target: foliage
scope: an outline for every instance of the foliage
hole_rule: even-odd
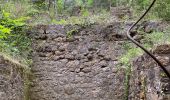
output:
[[[18,18],[22,16],[26,16],[36,14],[34,13],[38,13],[37,10],[34,9],[33,4],[27,1],[28,0],[16,1],[10,0],[7,2],[3,1],[5,2],[0,2],[0,7],[2,10],[0,11],[4,10],[5,12],[9,12],[11,15],[11,17]]]
[[[66,35],[67,35],[67,38],[72,38],[72,37],[75,32],[79,32],[78,31],[77,29],[73,29],[69,31],[68,31]]]
[[[83,6],[83,1],[81,0],[75,0],[75,6]]]
[[[169,33],[159,32],[154,32],[151,34],[147,34],[143,40],[142,41],[142,42],[145,46],[146,44],[148,48],[152,48],[154,45],[158,45],[163,44],[170,43],[170,37]]]
[[[144,52],[139,48],[135,47],[131,47],[130,44],[126,43],[125,45],[124,43],[124,47],[126,51],[126,53],[120,57],[120,60],[121,64],[125,65],[126,66],[130,66],[131,65],[130,61],[134,59],[133,58],[137,56],[142,54]]]
[[[162,0],[164,1],[160,0],[159,0],[155,8],[155,11],[158,17],[163,19],[164,20],[170,21],[170,0]]]
[[[57,7],[58,13],[62,13],[62,12],[64,9],[64,1],[62,0],[57,0]]]
[[[9,35],[11,31],[12,30],[1,25],[0,26],[0,39],[8,38],[7,37],[7,35]]]
[[[32,0],[32,2],[36,8],[40,9],[44,9],[47,8],[46,5],[45,0]]]
[[[87,0],[87,7],[92,7],[94,2],[94,0]]]
[[[29,53],[28,53],[30,49],[29,47],[30,45],[30,40],[26,35],[24,31],[25,30],[27,25],[26,25],[25,21],[29,18],[25,17],[21,17],[16,19],[11,18],[10,13],[6,12],[3,9],[2,14],[0,20],[0,47],[1,47],[0,51],[2,52],[6,52],[11,54],[12,55],[21,55],[26,57]],[[24,51],[26,52],[23,52]]]
[[[102,13],[102,10],[107,10],[108,13],[108,11],[110,6],[114,6],[112,7],[119,6],[130,6],[133,10],[133,15],[137,17],[137,19],[140,14],[141,16],[141,11],[142,11],[146,10],[149,5],[152,1],[150,0],[50,0],[50,2],[47,0],[14,0],[10,0],[7,2],[4,1],[6,0],[2,0],[0,3],[0,9],[2,9],[6,11],[6,12],[10,12],[13,17],[30,16],[33,18],[35,18],[36,16],[35,22],[36,20],[36,19],[45,20],[46,20],[47,17],[44,17],[44,15],[48,14],[49,19],[51,19],[51,21],[54,19],[59,17],[61,20],[60,16],[65,17],[72,14],[72,13],[76,7],[80,7],[82,8],[80,14],[83,16],[88,16],[91,14],[96,14]],[[155,3],[155,7],[149,15],[151,16],[146,18],[160,18],[164,20],[169,20],[170,12],[170,1],[168,0],[163,0],[165,1],[157,0],[159,1]],[[51,8],[51,9],[49,8],[50,6]]]
[[[144,47],[148,49],[152,48],[156,45],[159,45],[165,43],[170,43],[170,35],[167,34],[162,32],[154,32],[150,34],[146,34],[146,37],[145,35],[144,39],[141,40],[142,45],[144,45]],[[119,62],[120,60],[120,63],[126,66],[129,66],[130,65],[130,61],[134,59],[136,57],[144,53],[143,52],[141,49],[134,46],[131,45],[133,44],[128,43],[124,43],[123,47],[124,49],[125,51],[126,49],[126,53],[121,56]]]

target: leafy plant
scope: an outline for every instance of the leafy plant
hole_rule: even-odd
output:
[[[11,29],[9,28],[3,27],[5,26],[0,25],[0,39],[1,39],[7,38],[7,34],[8,36],[11,32]]]
[[[1,47],[0,51],[3,52],[7,52],[11,54],[12,55],[19,55],[27,57],[28,53],[30,49],[30,47],[29,47],[31,42],[29,38],[26,35],[25,31],[27,24],[24,22],[29,18],[25,17],[21,17],[16,19],[12,18],[10,13],[6,12],[3,9],[2,13],[2,17],[0,19],[0,47]],[[24,51],[26,52],[23,52]]]
[[[66,35],[68,36],[66,37],[70,39],[71,37],[72,39],[72,37],[75,32],[79,32],[78,31],[77,29],[73,29],[69,31],[68,31]]]
[[[92,7],[94,2],[94,0],[87,0],[87,7]]]
[[[62,12],[64,9],[64,0],[57,0],[57,7],[58,13],[62,13]]]

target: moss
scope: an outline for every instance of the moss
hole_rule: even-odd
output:
[[[160,75],[162,77],[166,77],[167,75],[163,72],[161,72]]]

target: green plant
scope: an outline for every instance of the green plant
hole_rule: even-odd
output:
[[[0,19],[0,47],[1,47],[0,51],[3,52],[7,52],[13,55],[20,55],[25,56],[29,54],[28,52],[30,51],[30,47],[29,47],[31,43],[31,41],[26,35],[25,31],[27,24],[24,22],[29,18],[25,17],[22,17],[15,19],[10,16],[10,13],[6,12],[3,9],[2,13],[2,17]],[[26,52],[21,52],[24,51]]]
[[[126,74],[125,72],[125,83],[124,81],[125,88],[125,92],[124,99],[127,100],[128,100],[129,90],[130,86],[129,85],[131,74],[131,65],[132,67],[131,61],[136,57],[144,53],[143,52],[143,51],[139,48],[134,47],[136,46],[131,46],[131,44],[129,43],[124,43],[123,45],[123,49],[126,50],[126,53],[121,56],[119,60],[120,63],[122,63],[120,64],[124,66]]]
[[[69,31],[66,33],[67,38],[72,38],[72,37],[75,32],[79,32],[78,31],[77,29],[73,29]]]
[[[52,23],[59,25],[64,25],[68,24],[66,20],[62,19],[58,21],[56,20],[52,20]]]
[[[80,11],[82,12],[82,16],[86,17],[89,16],[89,11],[86,9],[84,8]]]
[[[160,1],[162,0],[158,0],[157,4],[155,8],[155,11],[158,17],[164,20],[165,20],[169,21],[170,19],[170,0],[166,0]]]
[[[94,0],[87,0],[87,7],[92,7],[94,2]]]
[[[7,37],[9,34],[10,36],[11,30],[10,28],[3,27],[5,26],[0,25],[0,39],[8,38]]]
[[[57,7],[58,13],[62,13],[62,12],[64,9],[64,0],[57,0]]]
[[[10,13],[12,17],[17,18],[21,17],[22,16],[27,16],[33,13],[35,13],[35,9],[32,3],[27,0],[21,0],[23,1],[19,0],[21,1],[16,0],[18,1],[14,0],[10,0],[7,2],[4,1],[0,2],[0,6],[1,10],[5,10],[3,11],[8,12]],[[36,13],[38,13],[37,11]]]
[[[26,36],[25,30],[26,30],[28,26],[27,26],[26,22],[28,19],[28,17],[24,17],[14,18],[12,17],[11,13],[4,11],[6,10],[1,10],[3,11],[0,11],[1,15],[0,20],[0,55],[2,55],[8,61],[15,66],[16,69],[22,69],[21,72],[22,70],[21,74],[23,75],[24,85],[24,98],[25,100],[29,100],[29,95],[28,93],[30,84],[29,77],[30,73],[30,69],[29,66],[31,65],[32,61],[33,60],[30,60],[28,55],[30,54],[31,49],[30,44],[31,46],[31,39]]]
[[[162,32],[154,32],[150,34],[146,34],[145,38],[142,40],[142,42],[145,46],[146,45],[151,48],[152,47],[155,45],[157,45],[165,43],[169,43],[170,41],[170,35]]]
[[[144,52],[139,48],[134,47],[132,48],[128,48],[126,53],[120,57],[120,61],[123,65],[130,66],[130,64],[131,66],[130,61],[133,60],[133,58],[142,54]]]
[[[129,67],[128,65],[126,69],[125,80],[124,84],[125,86],[125,91],[124,100],[128,100],[129,92],[130,85],[129,82],[130,84],[131,71],[131,65],[129,65]]]
[[[81,0],[75,0],[75,6],[83,6],[83,1]]]

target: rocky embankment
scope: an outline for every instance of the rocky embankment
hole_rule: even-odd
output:
[[[129,100],[170,100],[170,80],[159,66],[153,61],[154,60],[147,55],[145,53],[144,55],[136,59],[133,63],[133,68],[130,85],[130,91]],[[163,44],[165,45],[160,45],[158,46],[152,51],[153,53],[165,67],[168,71],[169,73],[170,71],[170,44]]]
[[[33,58],[34,64],[32,68],[33,76],[33,84],[31,88],[31,100],[121,100],[124,98],[125,88],[124,84],[125,76],[125,70],[116,66],[118,63],[118,58],[123,52],[122,48],[122,44],[127,41],[126,36],[126,31],[128,27],[132,24],[131,22],[127,23],[121,22],[116,22],[109,25],[103,26],[99,25],[83,26],[76,25],[74,26],[68,25],[64,26],[60,25],[38,26],[39,29],[34,32],[33,35],[34,39],[33,48],[35,50],[33,53]],[[159,23],[151,22],[145,22],[137,27],[148,33],[152,33],[153,29],[157,29],[161,30],[163,26],[159,25]],[[44,32],[44,26],[46,30]]]
[[[34,43],[34,47],[35,51],[33,54],[34,66],[33,64],[32,71],[34,76],[33,81],[32,92],[31,100],[100,100],[109,100],[118,99],[116,100],[122,99],[124,88],[124,73],[123,71],[118,71],[115,65],[119,62],[117,57],[121,55],[122,51],[121,49],[121,45],[123,41],[116,41],[119,40],[124,40],[123,35],[117,36],[115,30],[111,30],[114,25],[110,26],[110,30],[100,29],[99,25],[95,25],[90,27],[68,26],[52,25],[47,28],[45,35],[43,30],[38,30],[34,37],[35,37]],[[108,35],[113,35],[113,39],[107,36]],[[70,36],[68,38],[68,32],[72,32]],[[105,34],[107,30],[109,34]]]
[[[74,25],[76,26],[68,25],[63,26],[61,25],[39,25],[32,30],[29,35],[33,38],[33,43],[32,45],[33,49],[32,56],[33,62],[31,79],[32,83],[30,87],[29,95],[29,100],[123,100],[125,95],[125,69],[117,66],[120,55],[122,55],[124,51],[122,47],[122,43],[127,42],[126,31],[129,26],[132,25],[132,22],[115,22],[108,25],[94,25],[86,26]],[[129,100],[161,100],[162,97],[165,100],[169,100],[168,96],[169,92],[169,85],[168,81],[166,77],[159,67],[153,62],[151,58],[146,55],[144,55],[134,61],[134,65],[132,68],[132,76],[130,82],[129,96]],[[24,80],[21,73],[19,73],[23,71],[16,69],[15,64],[8,62],[8,60],[0,59],[0,100],[24,100],[24,84]],[[139,24],[137,28],[145,32],[150,33],[154,30],[158,30],[163,31],[165,24],[161,24],[156,22],[145,22],[140,25]],[[161,50],[159,46],[154,53],[161,59],[165,62],[165,66],[169,67],[170,63],[169,62],[169,49],[165,51]],[[136,34],[135,30],[133,36],[138,37],[142,37]],[[13,74],[10,73],[12,69]]]

